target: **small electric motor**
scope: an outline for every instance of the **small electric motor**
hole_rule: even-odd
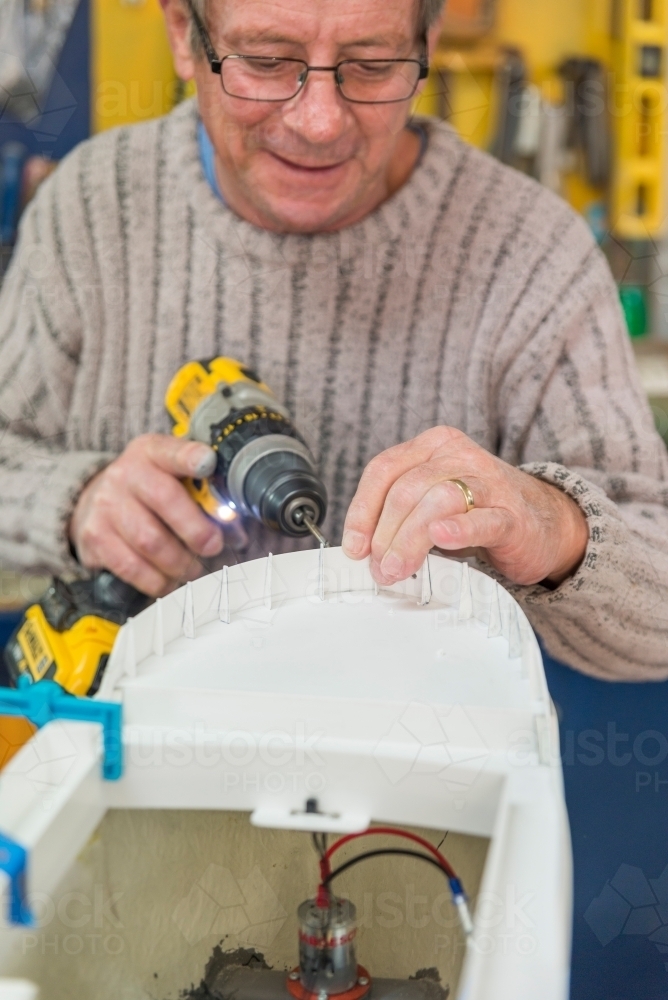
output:
[[[314,998],[323,1000],[334,995],[341,1000],[361,1000],[370,990],[371,981],[366,970],[357,964],[355,945],[356,931],[356,907],[348,900],[331,896],[327,905],[321,905],[319,900],[311,899],[302,903],[298,910],[299,938],[299,969],[290,974],[287,985],[290,993],[299,1000]]]

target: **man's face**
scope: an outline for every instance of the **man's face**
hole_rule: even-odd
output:
[[[211,72],[207,61],[200,57],[192,66],[197,85],[200,113],[217,155],[217,171],[226,197],[242,215],[257,224],[279,231],[306,232],[330,230],[359,220],[390,193],[406,135],[403,130],[412,102],[381,105],[351,104],[339,94],[333,72],[312,72],[300,94],[285,103],[254,102],[232,97],[223,92],[220,77]],[[219,58],[228,54],[292,57],[316,66],[332,66],[344,59],[418,58],[415,0],[210,0],[207,24]],[[173,29],[170,25],[179,70],[183,73]]]

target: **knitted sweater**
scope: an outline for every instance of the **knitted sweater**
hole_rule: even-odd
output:
[[[430,120],[428,150],[405,185],[366,219],[338,233],[308,236],[271,234],[240,219],[217,199],[203,176],[196,139],[197,107],[189,101],[161,120],[105,133],[79,146],[42,187],[22,220],[19,242],[0,297],[0,560],[23,567],[73,568],[65,530],[81,486],[138,434],[171,430],[162,399],[171,375],[189,359],[225,354],[255,367],[291,411],[313,451],[331,499],[324,531],[336,543],[363,467],[376,453],[438,424],[456,426],[489,451],[568,492],[587,515],[590,537],[586,558],[576,573],[555,590],[507,584],[552,654],[591,674],[610,679],[668,678],[668,459],[637,377],[613,280],[584,223],[563,202],[532,181],[460,141],[447,126]],[[247,557],[284,550],[293,543],[256,530]]]

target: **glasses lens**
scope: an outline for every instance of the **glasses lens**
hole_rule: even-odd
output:
[[[307,67],[302,61],[277,58],[268,58],[231,56],[223,60],[221,74],[223,87],[228,95],[248,100],[265,101],[285,101],[296,95],[300,88],[302,75]]]
[[[416,61],[395,61],[361,60],[344,62],[339,68],[339,84],[342,95],[350,101],[369,103],[388,103],[411,99],[415,91],[419,80],[420,68]]]

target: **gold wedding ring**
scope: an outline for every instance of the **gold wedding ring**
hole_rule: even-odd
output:
[[[453,482],[460,490],[464,498],[466,505],[466,513],[467,513],[474,509],[475,505],[474,497],[472,492],[465,482],[459,479],[451,479],[446,482]]]

